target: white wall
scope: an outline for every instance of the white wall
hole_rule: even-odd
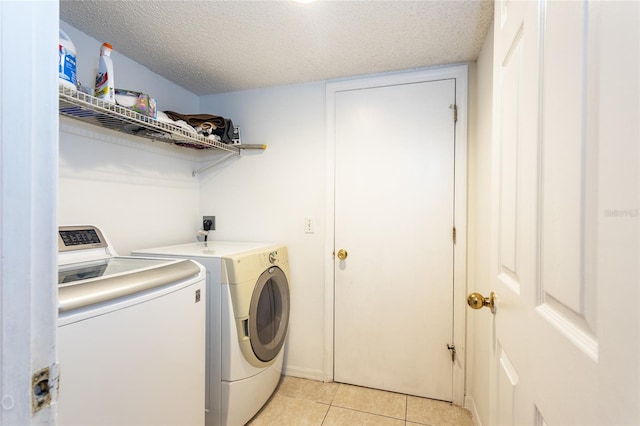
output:
[[[286,365],[286,374],[319,379],[323,379],[324,333],[324,307],[325,209],[325,83],[307,84],[255,90],[202,97],[200,110],[204,113],[215,113],[230,117],[240,126],[243,143],[268,144],[267,151],[250,151],[246,157],[203,173],[201,177],[201,213],[215,215],[217,227],[213,239],[273,241],[284,243],[289,247],[291,274],[291,316]],[[315,234],[304,234],[304,217],[313,217],[315,221]]]
[[[58,211],[59,224],[90,224],[99,226],[111,241],[118,254],[127,255],[132,249],[194,241],[199,224],[199,192],[197,180],[190,175],[196,163],[194,159],[138,139],[78,123],[70,119],[60,118],[60,145]]]
[[[475,107],[470,130],[468,203],[469,211],[468,284],[469,292],[477,291],[486,296],[491,292],[491,280],[489,259],[491,232],[490,228],[491,190],[491,156],[492,122],[493,26],[490,26],[489,34],[484,42],[475,67],[475,103],[469,107]],[[489,425],[489,371],[490,365],[492,317],[487,309],[476,311],[468,310],[467,340],[468,338],[467,405],[474,410],[475,420],[480,424]]]
[[[94,224],[104,230],[119,254],[128,254],[131,249],[171,244],[193,240],[201,222],[199,215],[199,181],[190,174],[197,167],[198,157],[195,151],[182,149],[159,142],[153,142],[84,124],[70,118],[60,117],[58,220],[59,224]],[[198,97],[150,71],[118,53],[114,45],[113,61],[116,86],[144,92],[157,98],[161,109],[169,108],[184,112],[198,112]],[[94,77],[101,43],[61,21],[60,25],[73,41],[77,51],[78,77],[83,82],[91,82]]]

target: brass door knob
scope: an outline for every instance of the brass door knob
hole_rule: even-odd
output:
[[[348,252],[344,249],[340,249],[339,251],[338,249],[337,255],[338,259],[343,260],[345,260],[348,256]]]
[[[484,297],[479,293],[475,292],[468,295],[467,304],[473,309],[480,309],[483,307],[490,307],[491,313],[495,314],[496,310],[496,297],[494,292],[491,292],[489,297]]]

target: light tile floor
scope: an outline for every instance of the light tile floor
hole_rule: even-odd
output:
[[[444,402],[395,393],[338,383],[326,383],[287,376],[283,376],[274,394],[260,412],[248,424],[252,426],[277,426],[310,425],[337,426],[342,425],[393,426],[418,425],[441,426],[473,426],[470,412],[464,408]]]

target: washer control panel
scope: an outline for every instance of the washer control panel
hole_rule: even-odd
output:
[[[58,234],[58,251],[60,252],[93,248],[100,248],[107,247],[107,244],[100,230],[94,226],[60,226]]]

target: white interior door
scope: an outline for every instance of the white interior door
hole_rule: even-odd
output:
[[[334,376],[335,381],[452,401],[452,357],[446,346],[453,343],[453,258],[455,125],[451,105],[455,103],[455,79],[442,80],[340,91],[335,96],[335,250],[344,249],[347,253],[346,260],[335,259],[335,319]]]
[[[499,300],[494,320],[493,362],[491,368],[491,425],[553,424],[599,425],[640,424],[639,318],[637,306],[638,300],[640,224],[639,98],[640,8],[639,3],[561,2],[497,2],[495,16],[493,189],[492,244],[493,288]]]

